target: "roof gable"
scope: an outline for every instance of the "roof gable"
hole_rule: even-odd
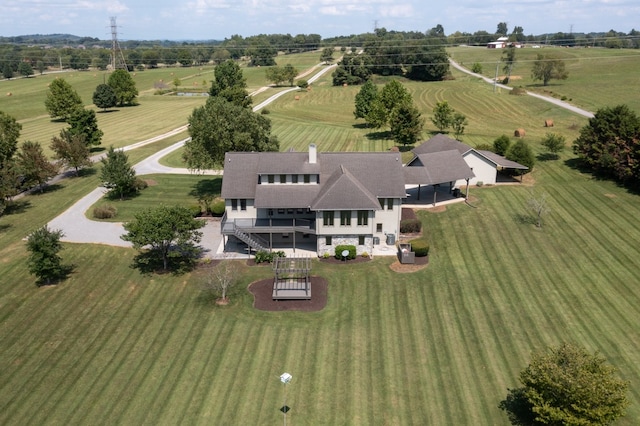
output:
[[[338,209],[351,210],[359,209],[366,210],[376,210],[380,208],[379,200],[359,181],[349,172],[345,166],[341,165],[327,181],[318,195],[311,205],[312,210],[340,210]]]
[[[405,172],[405,180],[407,184],[416,184],[433,185],[456,181],[460,179],[469,179],[475,177],[474,174],[458,151],[453,150],[424,154],[420,154],[417,161],[413,161],[404,168]]]

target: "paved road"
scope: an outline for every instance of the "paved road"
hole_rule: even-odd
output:
[[[526,93],[530,96],[549,102],[566,109],[583,116],[590,118],[594,117],[594,113],[577,107],[568,103],[549,96],[546,96],[527,91]],[[480,74],[474,73],[468,69],[460,65],[450,58],[449,61],[452,66],[460,71],[468,74],[483,80],[487,83],[506,90],[512,90],[513,88],[502,84],[498,84],[492,79],[484,76]]]

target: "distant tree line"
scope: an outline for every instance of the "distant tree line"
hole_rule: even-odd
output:
[[[245,37],[234,35],[223,40],[207,40],[188,42],[180,42],[164,40],[129,40],[120,42],[127,65],[132,69],[154,68],[160,66],[199,66],[213,62],[218,64],[230,59],[246,58],[251,66],[262,66],[275,65],[275,56],[280,53],[288,54],[316,50],[326,47],[344,47],[352,53],[363,51],[368,55],[368,59],[360,61],[359,65],[372,68],[371,72],[396,74],[403,64],[412,65],[414,79],[437,78],[439,70],[416,66],[417,64],[434,63],[443,47],[463,44],[474,45],[485,45],[500,36],[507,36],[510,41],[516,42],[571,46],[580,46],[618,48],[640,48],[640,32],[633,29],[627,33],[613,30],[596,33],[568,33],[560,32],[553,34],[525,35],[523,27],[515,25],[509,34],[506,23],[500,22],[495,31],[480,30],[473,33],[459,31],[446,35],[441,24],[425,32],[413,31],[408,32],[388,31],[382,27],[373,32],[323,39],[319,34],[274,34]],[[105,70],[110,64],[111,40],[66,35],[30,35],[10,37],[0,37],[0,71],[5,79],[21,75],[28,77],[37,71],[41,73],[50,68],[62,68],[78,70],[96,69]]]

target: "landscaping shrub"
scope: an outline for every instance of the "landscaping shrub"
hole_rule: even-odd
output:
[[[192,213],[193,217],[197,217],[201,215],[202,213],[202,211],[200,205],[189,205],[188,208],[191,213]]]
[[[417,238],[419,239],[414,239],[408,242],[412,245],[411,246],[412,250],[415,254],[416,257],[426,257],[429,252],[429,244],[427,240],[423,238]]]
[[[214,216],[221,216],[224,214],[225,210],[225,201],[221,199],[215,201],[211,207],[211,211]]]
[[[93,217],[97,219],[108,219],[116,217],[117,213],[117,209],[114,205],[107,204],[99,207],[95,207],[93,211]]]
[[[140,191],[147,188],[148,186],[148,184],[146,180],[140,178],[136,178],[135,182],[134,187],[136,191]]]
[[[339,245],[335,247],[335,258],[341,260],[342,260],[342,252],[346,250],[349,252],[347,259],[355,259],[356,257],[356,246],[354,245]]]
[[[405,220],[401,220],[400,225],[400,232],[403,233],[417,233],[421,231],[422,222],[418,219],[407,219]]]
[[[526,89],[520,86],[521,87],[515,87],[508,93],[511,95],[526,95]]]
[[[255,253],[255,261],[257,264],[264,263],[272,263],[275,258],[280,257],[286,257],[284,251],[270,251],[261,250]]]

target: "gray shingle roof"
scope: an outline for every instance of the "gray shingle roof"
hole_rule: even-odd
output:
[[[313,165],[308,163],[308,153],[285,152],[277,153],[245,153],[231,152],[226,154],[221,195],[224,198],[242,198],[255,199],[256,207],[265,208],[305,208],[314,203],[319,207],[331,205],[331,209],[368,209],[379,208],[378,198],[405,198],[404,178],[400,153],[385,152],[317,153],[317,162]],[[319,185],[307,184],[258,185],[258,177],[262,174],[316,174],[320,176]]]
[[[525,170],[529,168],[528,167],[507,159],[504,157],[490,151],[480,150],[475,152],[477,152],[486,158],[493,163],[498,167],[509,169],[521,169]]]
[[[412,150],[412,152],[416,155],[439,152],[452,150],[456,150],[462,155],[473,148],[457,140],[450,138],[443,134],[438,134],[433,137]]]
[[[377,198],[359,181],[343,166],[340,166],[326,182],[316,198],[311,205],[312,210],[337,210],[341,209],[348,210],[358,209],[367,210],[376,210],[380,209],[380,204]]]
[[[413,184],[432,185],[451,182],[461,179],[468,179],[476,177],[465,161],[458,150],[452,150],[423,154],[419,155],[404,168],[406,184]]]

